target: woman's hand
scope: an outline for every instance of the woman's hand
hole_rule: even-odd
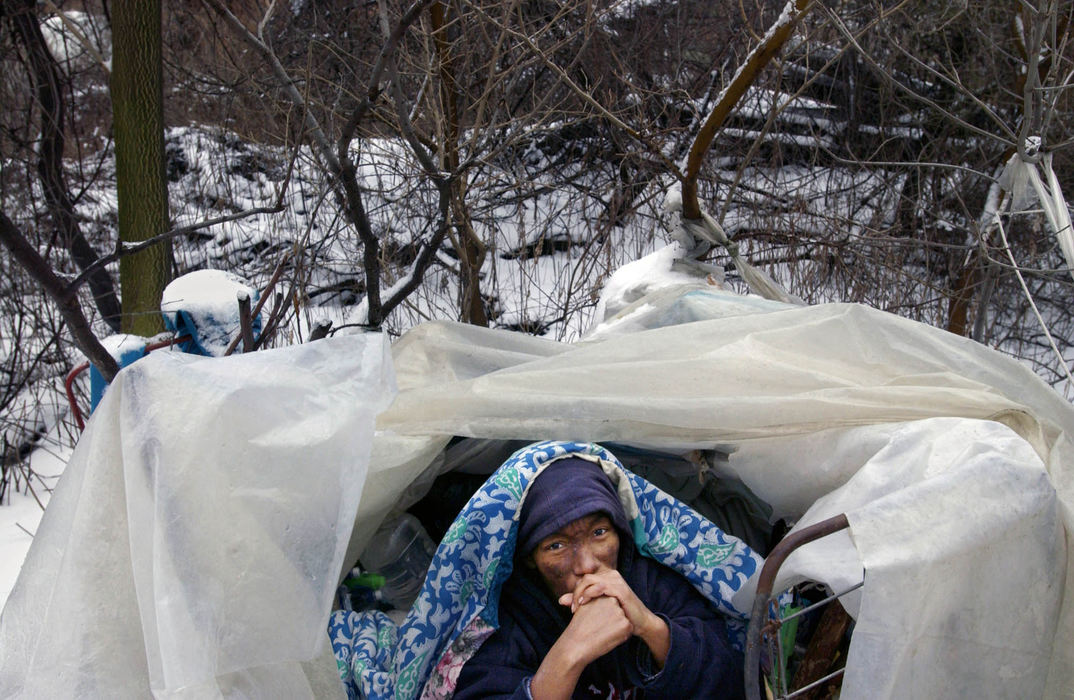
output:
[[[574,612],[571,621],[560,638],[578,650],[579,658],[586,665],[609,652],[629,639],[634,632],[634,628],[617,600],[611,596],[595,600]]]
[[[576,585],[573,592],[562,595],[558,600],[561,605],[569,605],[575,617],[582,610],[603,598],[610,598],[616,600],[632,629],[632,634],[638,636],[645,642],[658,666],[662,669],[670,646],[670,631],[664,620],[650,611],[635,594],[617,570],[609,569],[583,576]]]
[[[630,638],[635,630],[617,600],[611,597],[600,597],[579,608],[573,615],[569,624],[541,663],[531,682],[531,695],[537,700],[547,700],[571,697],[582,671],[593,661],[609,652]]]

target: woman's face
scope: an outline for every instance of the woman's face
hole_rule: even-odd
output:
[[[615,569],[617,565],[619,538],[609,516],[600,511],[575,520],[540,541],[530,557],[532,563],[553,595],[557,598],[565,593],[572,592],[582,576],[608,569]]]

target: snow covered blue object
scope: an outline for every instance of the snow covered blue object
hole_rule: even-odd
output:
[[[247,294],[252,305],[256,304],[260,294],[237,275],[221,270],[198,270],[177,278],[166,287],[162,296],[161,311],[166,327],[178,336],[190,335],[190,340],[179,344],[180,349],[187,353],[218,357],[224,354],[233,337],[240,332],[239,308],[237,294]],[[261,318],[259,314],[251,320],[255,339],[261,334]]]
[[[642,553],[682,574],[727,617],[734,643],[741,645],[750,608],[735,595],[759,572],[764,560],[740,540],[721,531],[691,508],[625,469],[612,453],[593,443],[541,442],[517,451],[491,476],[466,505],[441,541],[419,596],[399,629],[381,612],[336,611],[329,621],[329,632],[340,673],[350,698],[447,698],[452,696],[459,670],[497,627],[500,589],[511,573],[520,507],[530,483],[551,461],[576,455],[599,463],[616,485],[632,529],[635,543]]]
[[[147,339],[137,336],[126,334],[117,334],[104,339],[102,343],[108,351],[115,359],[120,368],[126,367],[135,361],[145,356],[146,352]],[[90,411],[94,411],[101,400],[108,385],[104,377],[95,366],[90,364]]]

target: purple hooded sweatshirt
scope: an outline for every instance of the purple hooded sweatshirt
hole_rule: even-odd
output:
[[[663,670],[657,667],[646,645],[636,636],[587,666],[574,690],[573,698],[744,698],[741,655],[730,648],[722,617],[684,578],[661,564],[640,555],[633,547],[627,520],[610,481],[597,464],[578,458],[565,458],[547,467],[532,484],[521,511],[515,569],[502,590],[499,611],[500,627],[462,668],[456,688],[455,699],[488,698],[529,698],[529,683],[542,661],[570,622],[571,611],[554,600],[536,571],[522,562],[541,540],[572,521],[595,512],[608,513],[620,535],[618,570],[639,599],[670,626],[671,644]]]

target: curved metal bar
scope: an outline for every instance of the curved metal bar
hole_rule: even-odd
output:
[[[807,543],[849,527],[849,523],[845,514],[840,514],[790,534],[778,543],[769,554],[759,576],[756,595],[752,608],[746,643],[744,680],[747,700],[760,700],[760,658],[762,629],[768,617],[768,608],[776,576],[781,565],[794,550]]]
[[[78,375],[90,367],[90,363],[87,361],[76,366],[68,373],[64,384],[69,406],[74,417],[78,428],[80,432],[84,430],[85,426],[84,420],[73,391],[73,384]]]

